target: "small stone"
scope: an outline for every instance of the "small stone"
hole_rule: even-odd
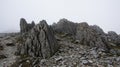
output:
[[[81,42],[79,40],[75,40],[75,44],[77,44]]]
[[[79,58],[82,60],[83,60],[87,59],[84,57]]]
[[[64,58],[60,56],[57,58],[55,58],[56,61],[60,61]]]
[[[88,65],[89,62],[86,60],[82,60],[82,64],[87,65]]]
[[[30,61],[28,59],[26,62],[30,63]]]
[[[89,63],[93,63],[93,61],[92,60],[88,60]]]

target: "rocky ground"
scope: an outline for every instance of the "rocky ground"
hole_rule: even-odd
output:
[[[0,41],[0,45],[2,49],[0,51],[0,67],[6,66],[4,67],[9,66],[14,62],[15,62],[15,61],[17,57],[16,55],[15,57],[15,53],[17,48],[15,42],[14,44],[15,40],[15,37],[12,35],[16,35],[13,33],[11,36],[11,33],[3,36],[1,36]]]
[[[87,46],[79,44],[79,43],[73,41],[72,38],[71,39],[68,35],[67,37],[57,38],[60,39],[59,43],[61,46],[58,52],[53,56],[49,59],[42,59],[40,63],[39,62],[38,66],[45,67],[119,67],[120,65],[120,57],[115,55],[111,55],[110,53],[106,53],[103,51],[99,49],[98,51],[97,48],[93,47],[95,48],[91,48]]]
[[[101,50],[103,49],[98,49],[95,47],[93,48],[85,45],[79,44],[79,42],[73,40],[72,37],[65,35],[56,35],[56,40],[57,38],[59,45],[60,43],[60,48],[51,58],[47,59],[35,58],[35,56],[33,61],[33,57],[29,57],[20,59],[19,57],[15,55],[15,52],[17,48],[16,45],[18,44],[15,44],[13,45],[14,42],[12,41],[15,41],[16,37],[12,37],[8,36],[6,37],[0,38],[1,43],[3,47],[3,50],[0,50],[0,54],[5,56],[5,57],[0,59],[0,67],[6,66],[5,67],[12,65],[11,67],[34,67],[32,66],[38,67],[119,67],[120,65],[120,56],[109,54],[111,53],[107,53],[103,51]],[[9,46],[5,44],[9,44],[7,43],[13,43]],[[31,66],[29,66],[30,64]]]

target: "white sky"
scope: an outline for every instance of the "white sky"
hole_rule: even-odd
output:
[[[37,24],[40,20],[44,19],[47,20],[48,24],[52,24],[53,22],[57,22],[59,19],[64,18],[65,18],[72,21],[76,22],[80,22],[84,21],[91,25],[95,24],[101,27],[105,32],[110,31],[115,31],[120,34],[120,0],[0,0],[0,32],[7,32],[19,30],[19,22],[22,17],[26,19],[29,24],[33,19]]]

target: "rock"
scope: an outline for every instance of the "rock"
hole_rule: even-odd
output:
[[[0,45],[0,50],[3,50],[4,49],[3,46]]]
[[[101,28],[100,28],[96,26],[90,26],[85,22],[81,23],[79,23],[77,27],[76,36],[76,40],[79,40],[81,44],[86,45],[93,47],[97,47],[102,48],[106,50],[107,50],[107,46],[104,42],[103,37],[104,33]]]
[[[97,34],[101,35],[105,34],[103,30],[98,26],[96,25],[92,25],[94,26],[89,26],[95,31],[96,31]]]
[[[76,28],[77,24],[72,22],[73,21],[68,21],[68,20],[63,18],[62,20],[61,18],[57,24],[53,24],[52,27],[55,32],[60,33],[65,33],[73,35],[75,35],[76,31]]]
[[[79,40],[74,40],[76,41],[73,43],[78,44],[81,42]]]
[[[33,20],[31,24],[28,24],[24,18],[21,18],[20,21],[20,31],[21,33],[25,33],[31,30],[35,25],[35,24]]]
[[[60,56],[57,58],[55,58],[56,62],[60,61],[64,58]]]
[[[116,55],[117,54],[115,50],[113,49],[111,49],[110,52],[111,54]]]
[[[108,64],[107,67],[115,67],[112,65]]]
[[[92,64],[94,62],[92,60],[88,60],[88,62]]]
[[[86,57],[82,57],[79,59],[84,60],[86,59]]]
[[[97,50],[92,50],[91,53],[95,58],[98,58],[99,56],[97,52],[95,51]]]
[[[82,60],[82,64],[87,65],[90,63],[86,60]]]
[[[25,42],[26,43],[22,43],[24,44],[18,47],[22,49],[19,49],[18,51],[19,53],[17,54],[24,55],[35,57],[49,58],[50,57],[53,55],[54,55],[54,53],[58,50],[59,46],[57,43],[57,40],[55,39],[53,31],[51,27],[49,27],[45,20],[41,20],[43,21],[39,21],[41,22],[35,26],[34,25],[34,29],[33,27],[32,29],[29,33]]]
[[[118,57],[117,56],[116,61],[120,62],[120,57]]]
[[[110,51],[111,54],[115,55],[120,56],[120,49],[115,48],[111,48]]]
[[[116,44],[118,46],[120,46],[120,37],[117,33],[113,31],[109,31],[107,35],[108,39],[108,43],[109,42]]]
[[[15,44],[11,42],[5,44],[8,46],[15,46]]]
[[[5,56],[5,55],[0,55],[0,59],[8,58]]]
[[[41,65],[45,65],[45,63],[47,60],[46,59],[42,59],[40,62]]]

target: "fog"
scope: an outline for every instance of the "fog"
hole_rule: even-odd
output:
[[[60,18],[65,18],[72,21],[80,23],[81,22],[86,22],[91,25],[93,25],[95,24],[99,26],[106,32],[111,30],[116,32],[120,34],[120,0],[0,0],[0,32],[14,32],[19,31],[19,26],[20,18],[25,18],[29,24],[33,20],[36,22],[34,23],[39,23],[40,20],[44,19],[46,20],[48,24],[52,24],[54,22],[58,22]]]

